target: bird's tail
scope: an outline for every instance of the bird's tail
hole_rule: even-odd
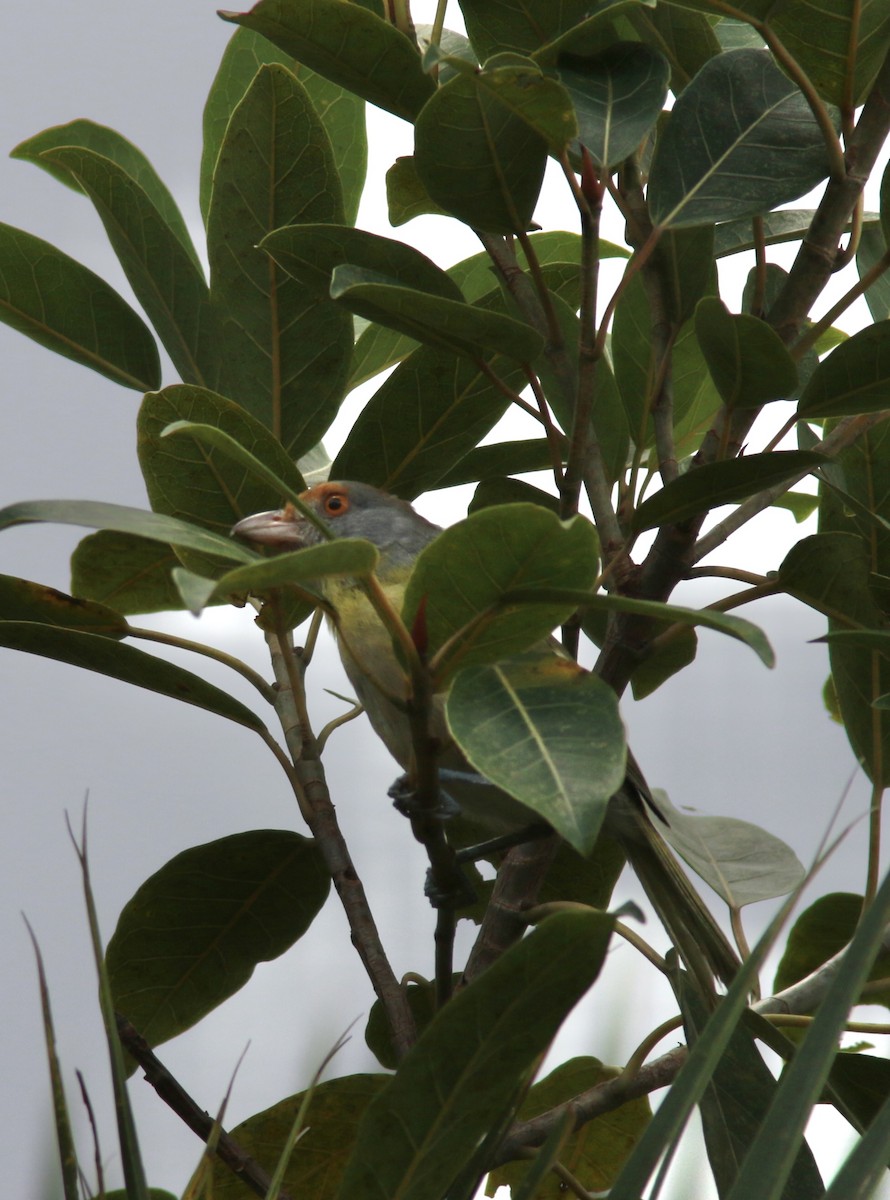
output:
[[[641,775],[637,780],[629,762],[628,779],[624,788],[610,802],[610,830],[618,839],[650,902],[669,935],[686,967],[707,993],[712,992],[714,977],[729,987],[740,966],[738,955],[645,811],[644,804],[649,804],[660,818],[658,807]]]

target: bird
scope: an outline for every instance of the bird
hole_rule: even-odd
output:
[[[652,816],[664,820],[633,754],[628,751],[626,781],[609,803],[604,831],[618,840],[654,908],[683,959],[698,978],[715,976],[728,986],[740,966],[737,954],[652,823]],[[327,576],[318,582],[334,631],[343,666],[376,734],[409,778],[414,759],[412,731],[404,703],[409,683],[390,636],[358,580],[345,576]],[[416,556],[441,533],[441,528],[421,515],[410,503],[362,481],[332,480],[312,486],[298,498],[335,537],[365,538],[380,552],[375,574],[390,603],[398,612]],[[476,822],[498,833],[511,831],[519,837],[542,819],[474,771],[451,736],[446,723],[443,696],[435,696],[431,707],[430,732],[439,748],[437,761],[445,792]],[[321,544],[326,538],[322,530],[291,503],[280,509],[246,516],[233,527],[232,536],[279,551],[293,551]],[[542,653],[562,652],[553,638]]]

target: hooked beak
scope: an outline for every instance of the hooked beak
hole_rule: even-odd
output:
[[[231,536],[258,544],[280,549],[300,549],[306,545],[305,538],[306,522],[292,505],[288,504],[282,509],[254,514],[240,520],[231,530]]]

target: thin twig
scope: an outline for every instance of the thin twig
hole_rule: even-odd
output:
[[[117,1029],[122,1045],[142,1069],[146,1080],[174,1113],[206,1144],[214,1129],[214,1121],[185,1090],[178,1081],[156,1056],[147,1042],[126,1018],[117,1013]],[[271,1184],[271,1176],[223,1130],[219,1128],[215,1155],[256,1194],[265,1198]],[[283,1189],[279,1194],[280,1200],[291,1200]]]

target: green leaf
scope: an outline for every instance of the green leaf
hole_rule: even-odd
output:
[[[0,575],[0,620],[27,621],[83,631],[117,639],[127,636],[128,625],[119,612],[103,604],[70,596],[51,587],[8,575]]]
[[[652,1114],[648,1099],[644,1096],[630,1100],[613,1111],[587,1123],[563,1143],[558,1156],[559,1161],[590,1193],[607,1192]],[[596,1058],[582,1055],[563,1063],[533,1085],[518,1114],[520,1120],[529,1120],[562,1104],[569,1104],[575,1096],[617,1077],[620,1073],[616,1068],[605,1066]],[[518,1187],[527,1165],[514,1162],[498,1168],[492,1173],[487,1184],[486,1195],[494,1196],[497,1188],[503,1186]],[[534,1194],[537,1200],[559,1200],[565,1195],[559,1178],[553,1174]]]
[[[125,905],[106,951],[106,963],[116,1007],[153,1046],[161,1043],[189,1028],[246,984],[257,964],[277,958],[305,933],[327,897],[331,881],[314,841],[285,830],[252,830],[223,838],[183,851],[147,879]]]
[[[390,1025],[381,1001],[376,1000],[371,1008],[365,1030],[365,1040],[367,1045],[383,1067],[389,1070],[396,1070],[398,1066],[398,1058],[392,1047]],[[408,982],[404,985],[405,995],[419,1034],[423,1031],[435,1016],[437,1009],[435,982]],[[455,976],[455,984],[460,983],[460,976]]]
[[[699,302],[695,316],[696,334],[713,380],[725,404],[732,408],[750,408],[793,395],[797,388],[797,368],[775,330],[758,318],[747,314],[732,314],[717,297],[707,297]]]
[[[650,652],[633,671],[630,681],[635,700],[640,700],[651,694],[667,680],[693,662],[697,654],[698,638],[693,627],[682,626],[672,631],[671,636],[656,644]],[[585,633],[591,635],[585,627]]]
[[[141,392],[160,383],[160,365],[156,343],[142,319],[112,288],[90,270],[44,240],[0,222],[0,320],[44,346],[122,385]]]
[[[819,1099],[836,1057],[837,1042],[849,1017],[849,1011],[866,979],[880,947],[890,913],[890,881],[887,877],[863,917],[842,964],[822,1001],[801,1047],[787,1067],[729,1195],[729,1200],[779,1200],[792,1169],[808,1118]],[[776,1138],[777,1121],[784,1136]]]
[[[328,297],[334,271],[347,263],[390,277],[400,283],[452,301],[463,301],[463,294],[450,275],[413,247],[399,241],[334,223],[315,224],[308,222],[276,229],[262,240],[262,248],[305,288],[318,297]]]
[[[415,341],[384,327],[371,325],[361,336],[356,344],[352,373],[348,385],[350,389],[404,358],[416,345]],[[580,240],[577,234],[561,231],[549,231],[530,235],[530,243],[546,276],[558,264],[574,282],[578,279],[578,261],[580,257]],[[447,274],[458,287],[466,300],[473,303],[493,294],[494,276],[490,256],[484,252],[470,256],[448,269]],[[626,248],[600,240],[599,253],[602,258],[629,256]],[[524,270],[528,270],[523,249],[517,245],[517,260]],[[575,287],[569,300],[576,308],[579,301],[579,289]],[[350,261],[364,261],[351,256]]]
[[[265,731],[265,725],[253,712],[230,695],[183,668],[105,636],[33,622],[19,621],[0,621],[0,646],[46,657],[96,672],[196,706],[233,721],[255,731]]]
[[[511,1116],[522,1091],[568,1011],[586,991],[599,973],[609,942],[613,919],[603,913],[575,912],[554,915],[508,951],[441,1010],[400,1065],[399,1071],[369,1106],[338,1195],[343,1200],[369,1195],[399,1196],[403,1200],[424,1200],[443,1195],[479,1149]]]
[[[229,571],[216,581],[200,579],[187,598],[191,611],[198,613],[202,608],[227,596],[248,593],[258,596],[271,589],[290,584],[303,584],[330,575],[366,576],[375,569],[379,557],[377,549],[372,543],[359,539],[338,538],[330,542],[290,553],[286,553]]]
[[[426,344],[449,348],[476,359],[481,350],[495,351],[521,362],[529,362],[543,347],[543,339],[539,333],[524,323],[506,315],[482,311],[462,301],[458,302],[399,285],[397,281],[373,271],[348,264],[335,268],[331,283],[331,298],[341,301],[352,311],[371,320],[387,325]]]
[[[298,7],[284,0],[261,0],[248,13],[220,12],[223,19],[252,29],[316,72],[367,101],[408,120],[413,120],[434,90],[434,84],[422,69],[419,53],[410,40],[391,24],[358,3],[345,5],[339,0],[302,0]]]
[[[774,1098],[777,1086],[775,1078],[758,1050],[755,1037],[768,1023],[749,1014],[744,1025],[737,1026],[717,1064],[709,1086],[702,1097],[700,1111],[708,1159],[720,1195],[726,1195],[760,1127],[762,1114]],[[803,1141],[798,1151],[788,1189],[783,1195],[796,1200],[822,1200],[824,1187],[811,1150]],[[711,1014],[701,996],[683,974],[678,974],[674,987],[680,1003],[687,1040],[691,1045],[704,1029]],[[770,1032],[769,1036],[774,1040],[777,1034]]]
[[[256,562],[259,556],[247,548],[207,530],[177,519],[130,507],[91,501],[71,500],[48,500],[16,503],[0,510],[0,530],[20,524],[35,522],[48,522],[77,525],[129,534],[245,563]]]
[[[494,426],[509,404],[505,396],[476,365],[450,351],[423,346],[409,355],[385,381],[358,416],[332,466],[330,478],[359,479],[409,499],[435,486]],[[485,360],[507,386],[516,389],[525,386],[526,379],[522,369],[491,354]]]
[[[511,441],[505,441],[477,447],[466,454],[438,483],[438,487],[444,488],[502,476],[549,470],[552,466],[552,455],[546,440],[540,438]]]
[[[352,322],[347,313],[327,299],[310,294],[257,247],[277,227],[307,222],[342,222],[344,216],[340,183],[328,137],[304,88],[286,68],[275,64],[262,67],[230,120],[216,165],[208,221],[208,248],[211,270],[211,300],[225,328],[223,351],[225,390],[277,436],[293,459],[310,449],[325,432],[341,401],[352,351]]]
[[[171,578],[171,570],[181,562],[171,547],[128,534],[102,531],[85,537],[76,547],[71,559],[71,589],[76,596],[111,605],[120,613],[130,615],[182,609],[183,605]]]
[[[458,673],[447,697],[446,712],[449,729],[471,764],[492,782],[544,818],[580,854],[590,853],[599,833],[608,802],[621,785],[625,775],[626,745],[615,692],[596,675],[555,653],[534,651],[490,665],[469,667]]]
[[[802,239],[808,231],[816,211],[812,209],[784,209],[762,215],[764,245],[773,245]],[[718,225],[715,230],[715,250],[718,257],[753,249],[757,243],[755,238],[751,219],[742,219]],[[863,236],[873,234],[878,226],[877,213],[867,212],[863,215],[864,227],[862,231]]]
[[[187,250],[150,195],[117,163],[92,150],[80,147],[57,147],[43,153],[47,162],[68,172],[89,197],[95,207],[134,294],[150,320],[183,381],[212,385],[215,371],[215,321],[210,308],[206,281],[191,252]]]
[[[304,490],[303,479],[279,441],[259,421],[230,400],[190,385],[174,385],[145,397],[137,421],[139,459],[152,508],[227,535],[233,524],[244,516],[280,506],[286,495],[277,479],[295,495]],[[173,422],[182,422],[176,436],[164,436]]]
[[[431,199],[417,173],[414,156],[399,156],[386,173],[385,180],[388,213],[390,224],[395,228],[421,215],[432,215],[446,216],[450,215]]]
[[[523,650],[543,638],[572,613],[573,605],[534,600],[536,588],[583,588],[591,586],[597,570],[598,544],[594,528],[583,516],[564,523],[549,511],[531,503],[482,510],[446,529],[419,554],[406,588],[402,617],[410,629],[422,603],[430,657],[436,656],[451,639],[456,639],[435,667],[442,681],[450,672],[473,663],[492,662]],[[516,588],[528,588],[527,603],[503,605],[504,594]]]
[[[841,951],[853,938],[863,911],[863,896],[850,893],[836,892],[821,896],[800,915],[791,930],[781,959],[777,967],[773,990],[779,992],[803,979]],[[890,950],[881,950],[868,976],[869,980],[886,979],[890,973]],[[878,993],[871,992],[867,999],[860,997],[861,1001],[890,1007],[890,987]]]
[[[485,61],[493,55],[505,51],[528,53],[570,31],[589,14],[591,6],[588,0],[563,0],[557,5],[548,0],[525,0],[520,4],[493,5],[487,0],[461,0],[460,6],[473,47],[480,61]]]
[[[25,159],[44,169],[56,179],[77,191],[81,191],[80,185],[67,169],[55,165],[45,154],[60,147],[82,147],[113,162],[128,176],[133,179],[183,246],[199,272],[203,269],[183,217],[173,197],[149,161],[141,151],[116,131],[87,119],[78,119],[63,125],[52,127],[19,144],[11,153],[11,157]]]
[[[214,171],[229,120],[262,65],[277,63],[288,68],[305,88],[329,136],[342,187],[347,222],[354,222],[364,182],[367,158],[367,140],[364,121],[364,102],[353,94],[312,71],[250,29],[242,27],[236,29],[225,50],[205,104],[203,120],[204,143],[201,164],[200,203],[205,224],[209,211]]]
[[[885,422],[868,431],[833,459],[832,472],[839,472],[844,488],[822,487],[819,513],[824,542],[812,544],[806,582],[812,592],[823,591],[824,609],[832,619],[829,628],[885,629],[886,625],[879,582],[890,574],[890,527],[882,515],[890,512],[890,426]],[[842,642],[829,645],[829,657],[844,724],[855,755],[874,782],[890,779],[890,714],[872,708],[877,699],[890,691],[890,666],[882,654]],[[780,578],[784,585],[790,555],[783,565]],[[822,562],[814,555],[822,553]]]
[[[623,612],[648,618],[655,623],[669,622],[712,629],[737,639],[749,646],[769,668],[775,664],[775,656],[769,642],[760,628],[744,618],[710,609],[697,609],[616,595],[552,589],[542,591],[541,595],[552,594],[552,599],[574,604],[581,609],[604,612]],[[521,599],[524,592],[517,590],[506,595],[505,600]]]
[[[721,52],[721,46],[709,20],[703,15],[669,4],[659,4],[650,9],[639,6],[628,13],[630,23],[643,42],[655,47],[667,58],[671,69],[671,90],[678,96],[707,62]]]
[[[474,76],[462,74],[440,87],[419,113],[415,126],[415,163],[418,176],[432,200],[446,211],[474,228],[508,235],[528,230],[543,179],[548,143]]]
[[[825,464],[825,457],[815,452],[803,451],[773,451],[705,465],[691,470],[670,483],[640,505],[634,514],[633,527],[638,531],[687,520],[725,504],[735,503],[770,487],[800,478]]]
[[[558,61],[556,75],[568,92],[577,111],[579,130],[573,150],[580,154],[579,143],[587,148],[594,162],[604,168],[613,168],[635,152],[660,115],[667,94],[670,69],[668,62],[658,51],[638,42],[617,42],[599,55],[588,59],[565,55]]]
[[[655,152],[650,175],[649,204],[654,223],[663,227],[708,224],[762,213],[794,199],[816,186],[829,173],[827,154],[821,132],[801,92],[764,50],[727,51],[708,62],[677,100]]]
[[[544,139],[553,155],[560,155],[578,135],[578,124],[573,99],[566,88],[549,72],[545,74],[534,60],[513,54],[502,54],[489,59],[481,72],[475,69],[466,69],[465,73]]]
[[[880,226],[873,225],[863,229],[856,257],[857,272],[861,278],[876,264],[887,251],[887,246]],[[890,316],[890,274],[885,270],[865,292],[865,298],[873,321],[883,321]]]
[[[335,1200],[344,1168],[353,1150],[360,1122],[369,1104],[389,1082],[389,1076],[382,1074],[350,1074],[316,1084],[312,1091],[307,1115],[308,1129],[291,1158],[284,1175],[283,1185],[292,1197],[311,1196],[311,1200]],[[306,1099],[306,1093],[301,1091],[247,1118],[230,1131],[230,1136],[245,1153],[271,1171],[277,1162],[297,1116]],[[218,1158],[213,1157],[212,1194],[215,1200],[243,1200],[247,1194],[243,1180]]]
[[[817,367],[801,395],[798,411],[801,417],[837,417],[884,410],[887,406],[890,377],[890,320],[882,320],[859,331],[835,348]]]
[[[730,907],[739,908],[752,903],[785,895],[798,886],[804,878],[805,870],[793,850],[778,838],[752,823],[731,817],[715,816],[680,810],[674,807],[664,793],[659,791],[657,795],[658,810],[666,814],[667,822],[656,822],[661,833],[677,853]]]
[[[890,14],[882,0],[865,0],[852,4],[847,0],[836,0],[825,9],[814,0],[798,3],[785,1],[769,13],[769,24],[787,51],[797,62],[823,99],[834,105],[858,107],[866,98],[890,46]]]

